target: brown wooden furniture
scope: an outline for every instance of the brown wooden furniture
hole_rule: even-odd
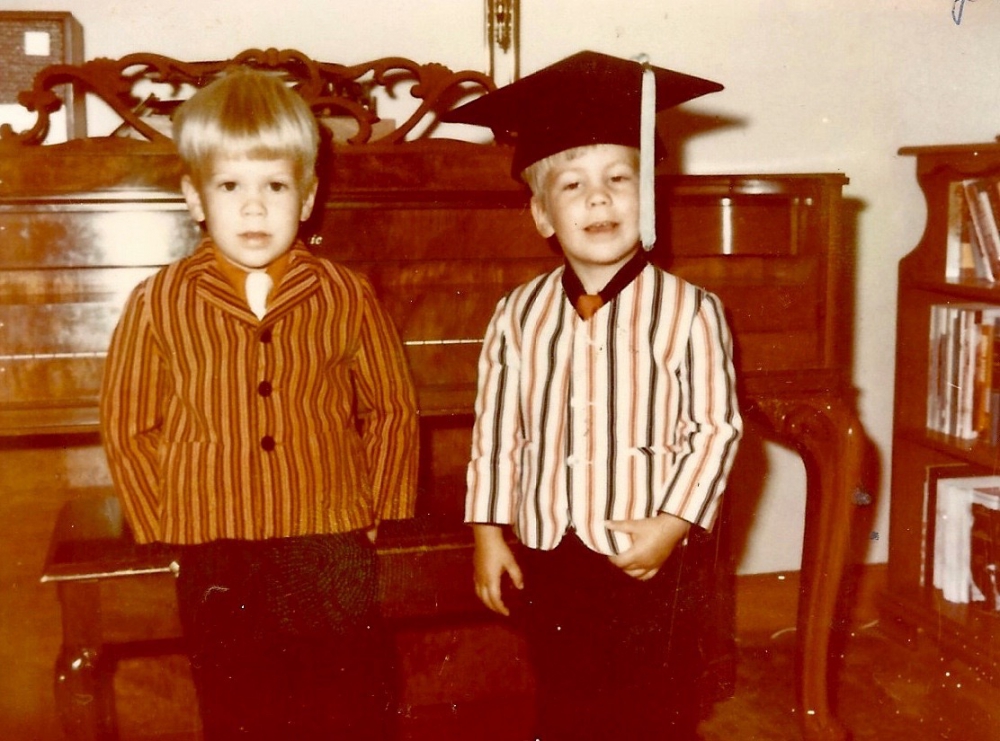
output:
[[[383,609],[390,618],[485,617],[470,588],[469,536],[460,518],[480,338],[498,297],[513,286],[558,263],[558,256],[534,233],[522,189],[509,177],[508,148],[431,138],[403,141],[429,113],[451,105],[462,93],[491,86],[484,76],[393,59],[352,67],[315,63],[296,52],[247,51],[239,60],[290,72],[322,118],[358,133],[355,143],[334,143],[323,166],[323,204],[305,230],[313,249],[367,273],[401,332],[418,387],[424,452],[418,517],[379,533],[385,565]],[[168,100],[133,100],[120,83],[142,77],[202,84],[226,63],[186,64],[147,54],[42,73],[27,101],[40,112],[39,124],[28,132],[3,132],[0,150],[0,323],[4,328],[2,358],[6,394],[0,402],[0,434],[10,436],[96,435],[96,396],[104,349],[127,292],[138,280],[186,251],[198,237],[177,192],[178,164],[168,141],[137,107],[161,115],[172,107]],[[828,642],[845,556],[863,441],[850,380],[851,263],[842,241],[840,174],[797,175],[663,176],[659,183],[661,245],[653,254],[671,270],[721,295],[735,334],[743,410],[805,455],[809,479],[799,623],[800,706],[805,738],[832,741],[846,737],[828,706]],[[79,699],[100,690],[100,632],[94,582],[113,577],[115,564],[79,558],[59,559],[66,532],[57,529],[45,577],[58,583],[64,610],[64,649],[56,675],[76,667],[77,689],[60,695],[68,726],[81,738],[95,738],[114,729],[100,702],[86,707]],[[139,138],[84,139],[52,147],[37,146],[55,101],[46,91],[71,75],[110,103]],[[377,142],[371,103],[383,85],[416,79],[417,112]],[[169,556],[159,552],[145,565],[164,568]]]
[[[895,403],[892,467],[892,494],[887,591],[881,605],[888,624],[910,639],[922,634],[939,642],[943,650],[978,668],[995,681],[1000,660],[1000,619],[974,606],[945,602],[932,587],[933,556],[926,546],[926,528],[933,525],[934,511],[926,512],[925,486],[930,466],[955,466],[958,475],[996,474],[998,449],[982,441],[966,441],[927,431],[930,306],[979,301],[1000,304],[1000,285],[960,276],[945,278],[949,227],[949,195],[952,184],[969,178],[1000,177],[1000,144],[995,143],[903,148],[899,153],[916,157],[916,175],[927,203],[927,223],[919,244],[900,262],[899,275]]]

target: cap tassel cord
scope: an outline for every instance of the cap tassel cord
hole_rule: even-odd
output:
[[[643,248],[647,251],[652,249],[656,240],[654,180],[655,154],[656,100],[655,75],[646,55],[640,55],[637,60],[643,67],[641,91],[640,131],[639,204],[639,218],[640,238]]]

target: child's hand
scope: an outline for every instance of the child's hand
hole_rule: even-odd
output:
[[[605,523],[609,529],[630,534],[633,538],[632,546],[627,550],[615,556],[608,557],[610,561],[630,576],[642,580],[652,579],[675,548],[686,536],[691,526],[689,522],[669,514],[661,513],[657,517],[632,520],[610,521]]]
[[[513,553],[505,541],[500,527],[492,525],[474,525],[475,544],[474,559],[474,583],[477,596],[490,610],[508,617],[509,611],[502,599],[501,582],[504,573],[509,575],[514,586],[518,589],[523,589],[523,577]]]

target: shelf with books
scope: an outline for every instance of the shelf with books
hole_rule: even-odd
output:
[[[967,530],[965,559],[952,560],[952,567],[960,565],[968,597],[956,599],[954,573],[950,594],[944,593],[943,571],[935,584],[935,564],[944,562],[938,531],[938,491],[954,483],[962,486],[973,480],[986,485],[1000,480],[990,467],[970,462],[962,449],[946,444],[943,435],[920,439],[920,435],[898,437],[894,445],[893,494],[893,515],[890,534],[890,576],[887,589],[880,599],[882,626],[908,639],[922,638],[936,641],[943,655],[959,659],[976,668],[987,679],[1000,685],[1000,614],[994,609],[997,603],[973,598],[970,582],[972,571],[972,529]],[[906,507],[897,507],[897,493],[906,495]],[[911,465],[897,467],[901,459]]]
[[[976,177],[950,181],[948,185],[948,201],[945,279],[963,278],[967,280],[981,280],[992,284],[1000,279],[1000,177]]]
[[[974,518],[972,491],[944,486],[945,500],[958,509],[951,512],[953,528],[959,510],[963,513],[958,535],[943,542],[938,520],[938,480],[965,476],[1000,486],[1000,173],[1000,143],[906,148],[900,153],[915,156],[918,182],[927,202],[927,221],[920,243],[900,261],[899,276],[888,577],[883,606],[887,624],[937,639],[943,651],[950,651],[991,677],[1000,676],[1000,613],[983,588],[1000,566],[990,561],[999,552],[986,537],[994,518],[980,501]],[[952,549],[948,600],[944,595],[941,575],[935,588],[934,565],[940,566],[945,548]],[[977,583],[972,581],[972,543],[976,543]],[[968,604],[955,603],[957,594],[970,597]],[[1000,517],[1000,496],[982,501],[995,502]],[[972,522],[979,523],[974,539]]]
[[[980,302],[934,304],[930,306],[928,362],[927,411],[926,429],[965,441],[982,440],[994,446],[1000,443],[1000,305]]]
[[[924,549],[921,554],[921,578],[923,587],[950,604],[968,605],[1000,619],[998,568],[993,540],[996,517],[1000,512],[1000,476],[982,473],[974,467],[947,464],[928,467],[925,480],[924,508],[925,512]]]

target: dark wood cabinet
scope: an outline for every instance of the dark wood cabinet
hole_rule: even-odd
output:
[[[933,586],[933,543],[927,534],[934,525],[934,486],[927,481],[931,468],[953,465],[956,475],[994,474],[1000,471],[1000,449],[985,438],[966,439],[929,430],[927,414],[931,396],[928,385],[932,364],[930,337],[932,306],[983,303],[1000,305],[1000,282],[991,282],[960,266],[961,253],[955,249],[959,225],[954,197],[963,180],[1000,179],[1000,143],[995,143],[903,148],[899,153],[916,158],[916,176],[927,202],[927,224],[918,245],[899,263],[899,278],[888,580],[881,604],[885,625],[907,639],[928,636],[939,643],[943,652],[957,657],[995,680],[1000,656],[1000,615],[973,604],[959,604],[945,601]]]

